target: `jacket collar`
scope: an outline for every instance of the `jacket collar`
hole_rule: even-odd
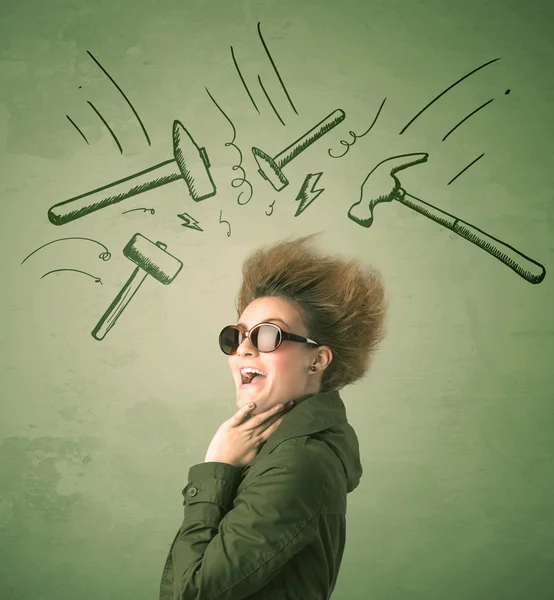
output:
[[[339,424],[347,422],[346,409],[337,389],[314,394],[300,401],[284,414],[283,420],[261,449],[259,454],[270,453],[282,442],[290,438],[314,434]]]

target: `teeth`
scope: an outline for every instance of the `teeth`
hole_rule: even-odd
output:
[[[258,369],[247,367],[248,368],[241,369],[241,374],[250,373],[255,373],[262,376],[266,377],[266,374]]]

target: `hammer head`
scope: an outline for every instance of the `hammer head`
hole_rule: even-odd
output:
[[[201,148],[197,145],[188,131],[179,121],[175,120],[173,124],[172,133],[174,158],[188,187],[191,196],[196,202],[212,196],[216,194],[216,188],[209,171],[210,163],[205,148]]]
[[[181,261],[169,253],[165,250],[166,246],[162,242],[154,243],[137,232],[131,239],[123,249],[123,254],[147,273],[160,282],[167,285],[172,282],[181,270],[183,265]]]
[[[279,191],[288,185],[289,182],[282,172],[282,171],[271,157],[256,147],[252,147],[252,153],[259,167],[258,171],[262,177],[268,181],[273,186],[276,191]]]
[[[369,228],[373,224],[375,206],[380,203],[403,199],[406,191],[401,187],[401,183],[396,173],[410,167],[427,161],[430,154],[423,152],[398,155],[387,158],[376,165],[368,174],[362,183],[360,200],[352,205],[348,212],[348,217],[359,225]]]

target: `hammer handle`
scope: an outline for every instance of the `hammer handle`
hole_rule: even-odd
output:
[[[51,207],[48,212],[48,220],[55,225],[62,225],[133,196],[149,190],[172,182],[182,178],[182,174],[174,159],[170,159],[145,170],[57,204]]]
[[[345,113],[342,109],[337,109],[321,121],[301,137],[294,142],[288,147],[273,158],[280,170],[289,162],[303,151],[318,139],[345,119]]]
[[[92,332],[92,336],[98,340],[102,340],[113,326],[125,308],[139,288],[148,274],[138,266],[132,274],[106,311]]]
[[[513,247],[490,235],[475,226],[413,196],[401,188],[394,199],[431,219],[476,245],[504,263],[529,282],[535,284],[539,283],[545,278],[546,270],[544,266],[518,251]]]

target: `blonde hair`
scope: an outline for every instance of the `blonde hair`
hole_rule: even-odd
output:
[[[316,340],[318,344],[330,346],[334,357],[323,372],[321,383],[321,392],[338,390],[361,379],[369,368],[371,359],[384,337],[384,319],[387,307],[383,283],[379,272],[374,268],[361,266],[355,258],[347,261],[333,256],[323,256],[305,246],[305,242],[322,232],[318,232],[297,238],[292,241],[282,241],[267,247],[257,249],[248,256],[242,267],[242,280],[235,304],[238,317],[254,299],[265,297],[279,297],[293,304],[308,332],[307,337]]]

